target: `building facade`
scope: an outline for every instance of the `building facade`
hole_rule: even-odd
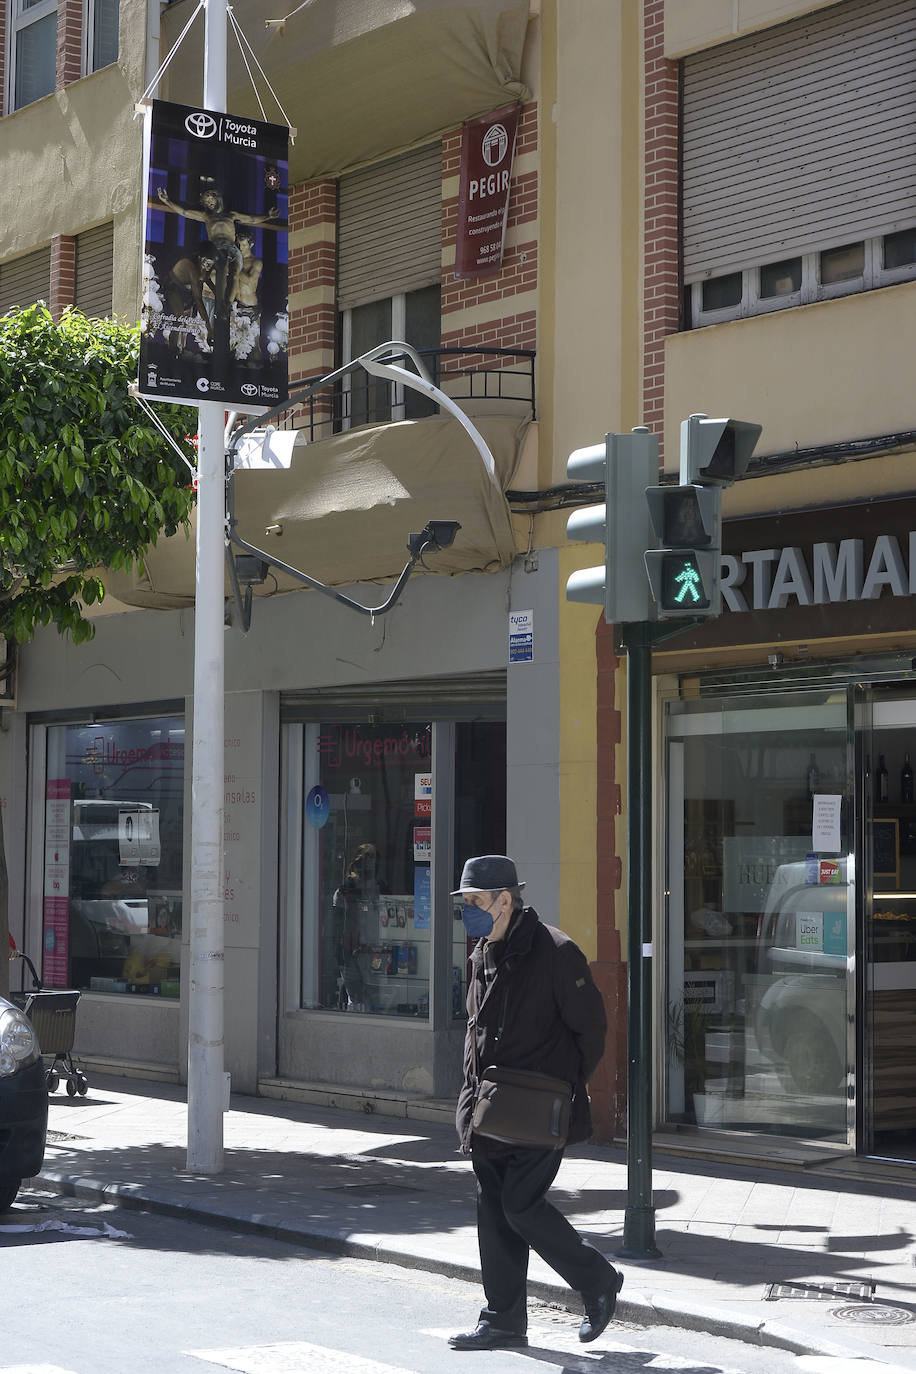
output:
[[[464,538],[375,623],[279,577],[256,587],[250,632],[227,629],[225,834],[228,1065],[240,1090],[423,1111],[454,1093],[463,1028],[464,937],[448,894],[467,852],[506,847],[524,871],[533,903],[586,949],[610,1012],[609,1050],[591,1088],[601,1140],[626,1133],[625,659],[599,611],[565,601],[566,577],[597,554],[566,542],[568,453],[642,423],[661,437],[662,481],[675,480],[680,420],[696,412],[755,420],[764,428],[748,473],[725,493],[723,616],[670,637],[653,654],[653,1072],[656,1129],[686,1149],[757,1136],[767,1148],[914,1158],[916,1073],[905,1030],[916,997],[913,625],[916,543],[910,475],[915,437],[906,371],[916,254],[912,0],[479,0],[463,5],[419,1],[405,14],[318,0],[277,29],[251,4],[234,10],[297,136],[290,153],[290,365],[294,385],[315,383],[378,342],[402,338],[421,349],[491,445],[500,481],[492,491],[455,423],[366,378],[324,387],[290,420],[300,431],[292,474],[267,491],[258,473],[238,479],[239,515],[257,535],[278,524],[304,570],[374,605],[400,566],[405,535],[432,515],[460,519]],[[26,950],[43,949],[46,975],[82,986],[78,1049],[93,1063],[180,1080],[186,1064],[189,777],[183,745],[192,710],[193,546],[181,537],[154,551],[141,577],[113,580],[93,643],[78,648],[45,633],[23,649],[0,743],[14,934]],[[116,51],[109,5],[7,5],[0,167],[23,189],[0,231],[0,308],[37,299],[136,318],[140,286],[140,129],[132,108],[191,17],[190,0],[161,6],[121,0]],[[467,277],[455,274],[461,151],[466,121],[513,107],[519,112],[501,270]],[[158,95],[188,103],[201,98],[201,34],[192,29],[168,64]],[[230,110],[257,110],[241,61],[229,58]],[[47,27],[56,32],[54,74],[47,69]]]
[[[406,534],[432,516],[461,520],[455,547],[412,578],[394,612],[373,621],[280,577],[256,588],[250,629],[226,628],[225,892],[227,1065],[237,1090],[412,1110],[455,1095],[463,1035],[466,941],[450,893],[467,853],[506,849],[516,857],[535,906],[580,940],[611,998],[618,999],[624,964],[597,897],[595,612],[564,603],[565,577],[585,551],[565,549],[562,487],[566,451],[612,425],[637,423],[637,371],[618,324],[598,355],[580,347],[581,319],[596,310],[636,331],[637,166],[616,144],[624,95],[638,100],[636,75],[587,102],[582,63],[599,78],[609,52],[622,74],[640,33],[628,6],[611,6],[586,28],[573,23],[565,53],[557,9],[509,0],[414,5],[407,17],[325,1],[270,34],[258,4],[233,8],[298,136],[289,153],[290,368],[293,388],[317,381],[380,341],[406,338],[487,439],[497,470],[496,490],[459,427],[402,392],[361,378],[323,388],[288,421],[300,430],[292,472],[266,492],[251,472],[236,481],[238,518],[255,532],[283,523],[282,558],[372,606],[406,558]],[[81,987],[77,1050],[90,1065],[178,1080],[186,1076],[190,812],[194,543],[183,535],[159,544],[135,578],[111,577],[93,643],[78,648],[52,634],[21,647],[1,745],[13,935],[42,965],[46,983]],[[3,309],[37,300],[136,319],[140,296],[141,128],[133,106],[171,53],[158,96],[192,103],[201,97],[202,27],[172,50],[194,7],[120,0],[117,44],[96,71],[86,54],[93,9],[48,7],[59,45],[72,33],[81,60],[43,84],[8,89],[0,158],[24,194],[0,245]],[[518,114],[500,270],[456,276],[460,158],[466,121]],[[604,224],[587,229],[605,264],[598,285],[586,273],[578,192],[589,120],[608,146],[593,181]],[[606,1137],[620,1126],[623,1064],[594,1086]],[[234,57],[229,64],[230,110],[251,114],[258,106]],[[86,236],[102,231],[96,298],[86,297]],[[12,72],[25,39],[16,5],[7,8]],[[620,226],[610,254],[602,239],[609,223]]]
[[[646,143],[644,419],[664,434],[664,472],[678,471],[678,421],[695,412],[753,419],[764,427],[748,475],[725,493],[722,617],[667,641],[655,655],[658,759],[657,928],[664,952],[656,970],[659,1122],[667,1130],[784,1137],[821,1148],[912,1161],[916,1144],[916,1065],[904,1026],[914,1007],[911,737],[914,715],[911,499],[914,428],[899,352],[916,286],[916,167],[911,139],[896,132],[913,120],[914,7],[896,0],[851,4],[647,4],[644,11]]]

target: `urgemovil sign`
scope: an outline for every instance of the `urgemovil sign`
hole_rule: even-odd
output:
[[[790,605],[817,606],[832,603],[876,600],[884,594],[900,597],[916,595],[916,530],[904,536],[880,533],[872,541],[849,537],[836,542],[816,542],[811,545],[756,549],[722,555],[721,585],[724,608],[736,612],[782,609]]]

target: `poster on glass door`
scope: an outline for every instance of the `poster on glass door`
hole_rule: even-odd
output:
[[[138,388],[145,397],[193,403],[210,399],[255,414],[285,400],[288,393],[288,127],[162,101],[153,101],[146,118],[145,161],[146,204],[142,266],[142,296]]]

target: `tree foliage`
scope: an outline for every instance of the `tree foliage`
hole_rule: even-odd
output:
[[[0,318],[0,634],[24,644],[39,626],[53,624],[79,643],[92,637],[93,628],[83,611],[105,595],[99,569],[128,570],[161,533],[171,534],[187,523],[193,500],[188,469],[128,392],[137,367],[138,332],[112,320],[90,319],[71,309],[56,324],[42,303]],[[195,461],[185,436],[197,426],[193,408],[165,406],[160,411],[162,422]]]

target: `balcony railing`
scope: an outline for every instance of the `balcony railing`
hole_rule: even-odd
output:
[[[290,387],[290,404],[272,420],[279,428],[296,428],[306,434],[310,442],[366,424],[418,419],[437,414],[435,402],[398,382],[371,376],[363,368],[339,369],[327,376],[327,385],[322,387],[320,378],[300,383],[302,398],[296,399],[296,383]],[[471,414],[514,415],[535,417],[535,351],[475,347],[417,350],[435,385]],[[387,357],[385,361],[412,368],[407,353]]]

